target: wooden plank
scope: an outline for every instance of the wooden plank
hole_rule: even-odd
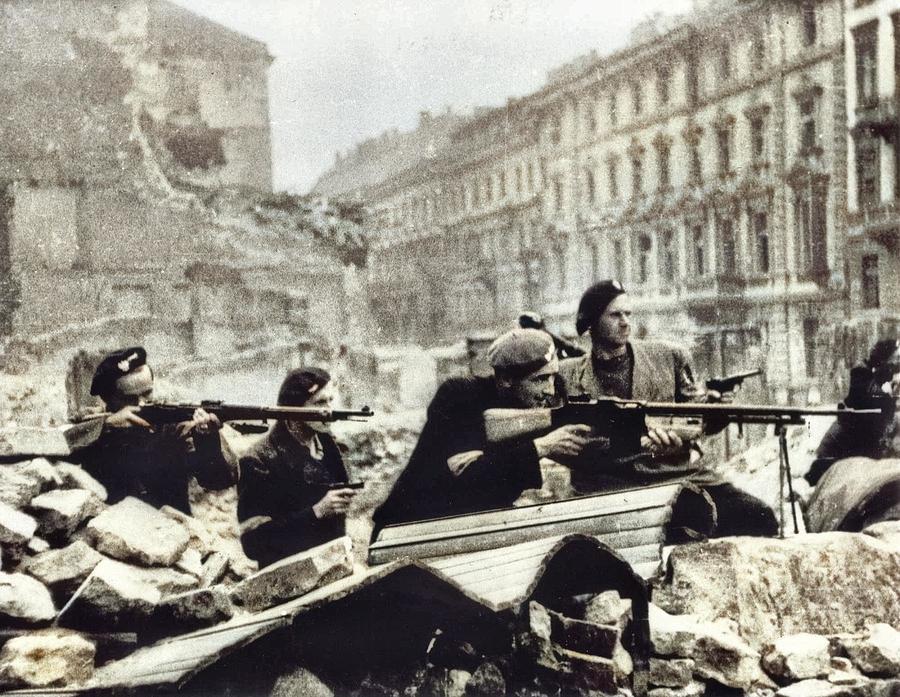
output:
[[[390,541],[433,534],[444,531],[459,534],[470,529],[496,525],[513,526],[530,523],[535,520],[570,515],[575,518],[584,513],[597,514],[657,506],[668,505],[681,486],[680,484],[665,484],[645,488],[624,490],[532,505],[438,518],[386,526],[379,533],[378,541]]]
[[[661,542],[662,528],[669,516],[669,508],[653,508],[637,511],[626,511],[619,515],[581,517],[573,520],[544,522],[520,528],[487,527],[481,532],[471,530],[462,535],[435,535],[417,539],[413,538],[404,543],[395,542],[387,543],[377,541],[369,548],[369,564],[376,564],[404,558],[419,559],[504,547],[543,537],[554,537],[566,534],[583,534],[595,536],[613,549],[647,543],[657,540]],[[631,536],[626,533],[647,530]]]

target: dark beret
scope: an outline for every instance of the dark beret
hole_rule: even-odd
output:
[[[278,404],[284,406],[303,406],[313,394],[323,387],[330,381],[331,377],[327,371],[313,367],[304,367],[290,371],[279,388]]]
[[[529,328],[518,328],[505,333],[495,340],[488,349],[487,357],[497,377],[519,378],[524,377],[550,364],[558,362],[552,338],[546,332]]]
[[[98,365],[95,371],[90,388],[90,395],[103,397],[116,391],[116,382],[122,377],[136,371],[146,364],[146,352],[143,347],[137,346],[115,351],[104,357]]]
[[[584,292],[579,304],[576,320],[576,330],[579,335],[585,334],[595,322],[597,318],[601,316],[610,303],[618,296],[627,292],[617,280],[604,280],[593,285]]]
[[[898,339],[884,339],[877,342],[872,348],[866,362],[869,367],[874,368],[880,367],[889,362],[892,357],[898,350]]]

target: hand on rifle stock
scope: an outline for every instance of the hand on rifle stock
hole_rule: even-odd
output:
[[[571,424],[562,426],[541,437],[534,439],[535,446],[539,457],[547,457],[553,459],[560,457],[577,457],[589,442],[590,427],[583,424]]]

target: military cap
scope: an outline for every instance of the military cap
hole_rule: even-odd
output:
[[[576,332],[581,335],[588,331],[613,300],[626,292],[621,283],[615,280],[604,280],[593,285],[587,289],[580,300],[576,320]]]
[[[152,372],[146,364],[146,352],[143,347],[137,346],[115,351],[105,356],[97,366],[91,383],[90,394],[103,398],[117,392],[124,395],[142,394],[152,387]]]
[[[309,399],[313,395],[326,385],[331,379],[330,373],[322,369],[313,367],[304,367],[290,371],[284,380],[279,390],[278,399],[278,404],[284,406],[303,406]]]
[[[558,362],[552,338],[546,332],[529,328],[516,328],[500,336],[492,343],[487,352],[488,359],[497,377],[519,379],[543,370],[554,373],[558,368]]]

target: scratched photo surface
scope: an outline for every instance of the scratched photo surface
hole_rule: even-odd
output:
[[[900,116],[900,0],[455,0],[258,0],[12,0],[1,4],[0,264],[0,689],[59,688],[69,694],[127,688],[205,694],[584,694],[590,690],[768,688],[802,679],[762,653],[781,636],[853,634],[833,667],[874,682],[899,671],[863,665],[854,644],[900,641],[900,436],[894,411],[900,388]],[[658,641],[662,610],[702,622],[725,618],[750,662],[737,667]]]

